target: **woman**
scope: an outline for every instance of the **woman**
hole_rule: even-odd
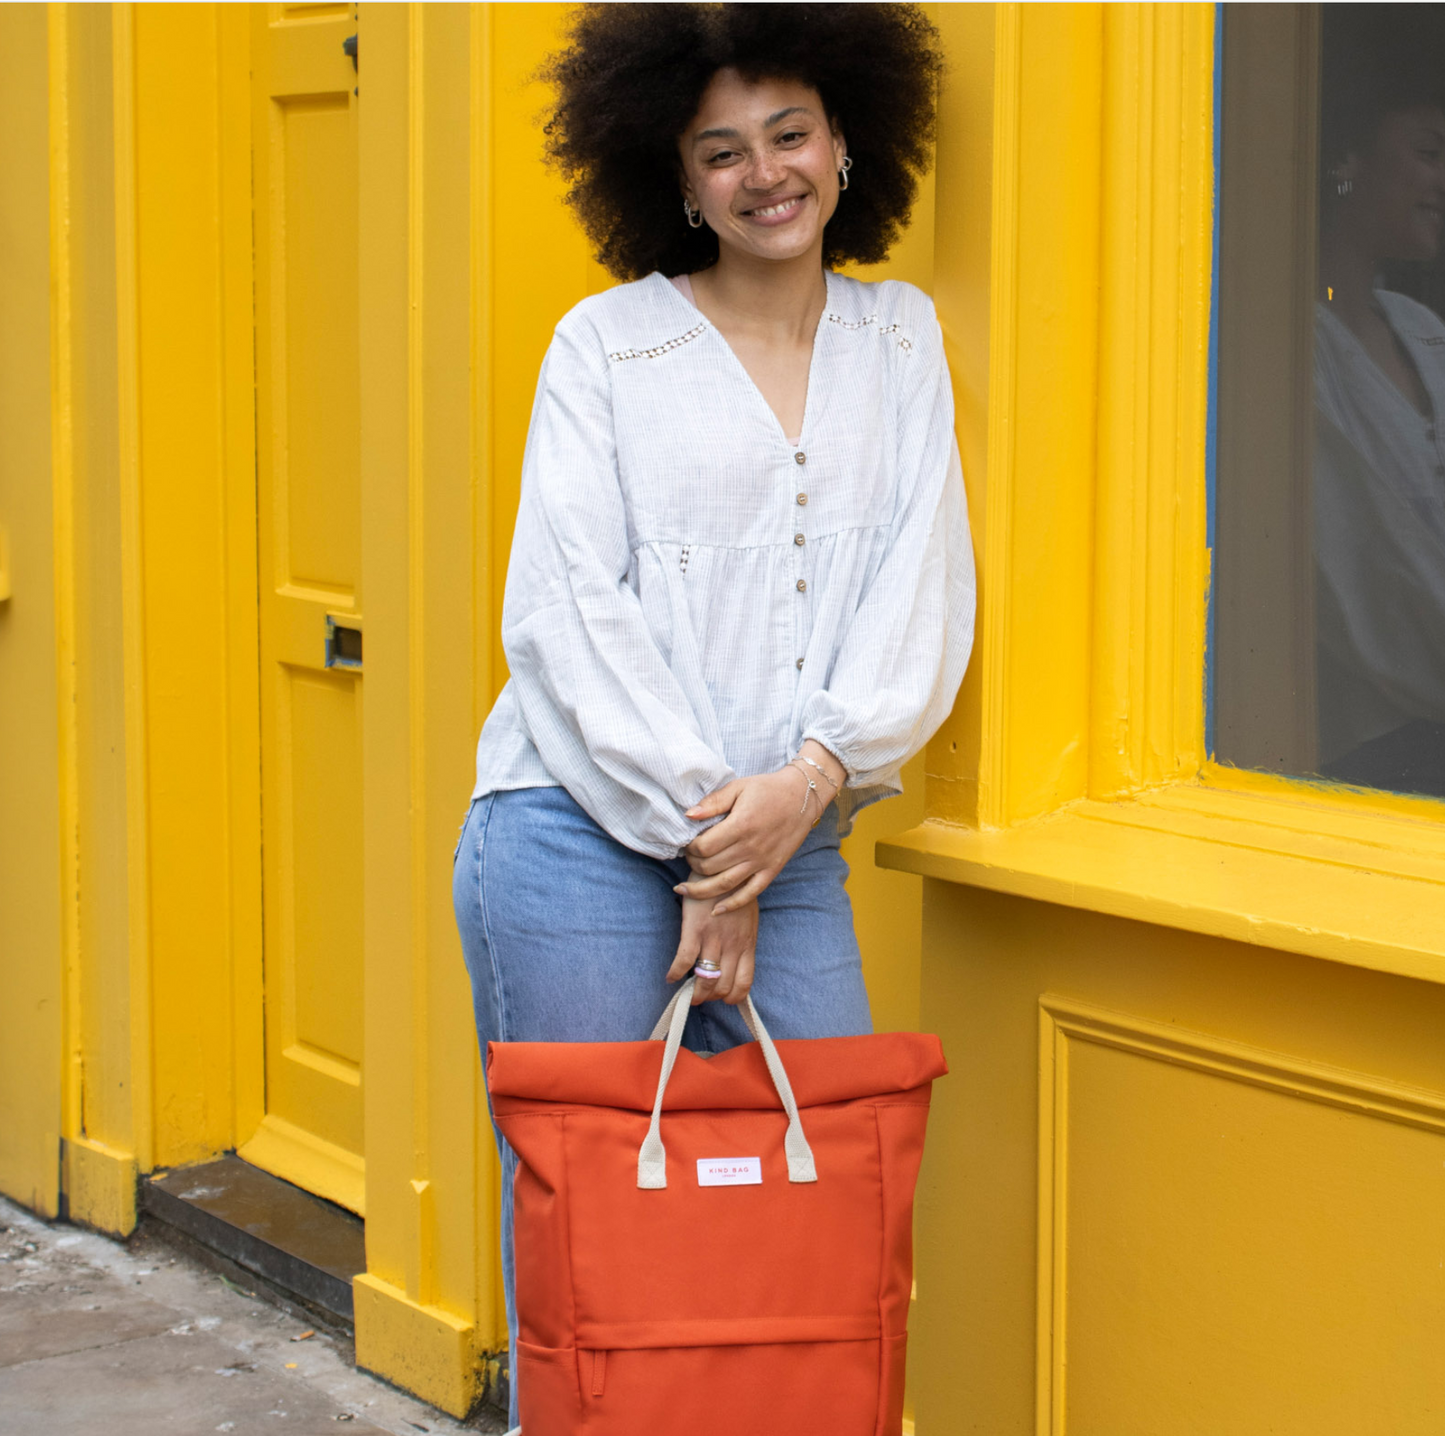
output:
[[[675,983],[693,970],[699,979],[685,1042],[715,1053],[747,1039],[737,1006],[751,989],[775,1036],[820,1038],[872,1030],[838,846],[859,807],[900,791],[899,770],[951,710],[973,635],[973,567],[942,340],[930,301],[910,285],[846,280],[826,266],[881,260],[903,226],[928,154],[940,60],[932,26],[910,5],[603,5],[583,8],[550,74],[560,96],[548,129],[551,154],[572,183],[570,201],[620,287],[584,301],[560,322],[539,379],[502,620],[511,677],[480,735],[477,785],[458,852],[454,893],[482,1041],[645,1039]],[[510,1216],[514,1157],[504,1149],[503,1266],[515,1342]]]
[[[1364,786],[1445,796],[1445,331],[1445,322],[1429,307],[1379,284],[1384,265],[1435,260],[1445,225],[1445,87],[1430,44],[1397,44],[1380,53],[1377,7],[1342,7],[1338,21],[1327,15],[1319,290],[1315,334],[1316,443],[1314,464],[1319,772]],[[1353,33],[1362,18],[1366,35]]]

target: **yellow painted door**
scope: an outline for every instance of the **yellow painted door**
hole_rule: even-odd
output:
[[[361,787],[362,618],[359,463],[357,74],[346,44],[358,32],[354,5],[255,5],[252,72],[256,293],[260,636],[265,945],[265,1115],[258,1133],[240,1149],[246,1158],[359,1212],[363,1207]]]

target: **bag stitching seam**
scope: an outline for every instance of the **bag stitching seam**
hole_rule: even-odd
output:
[[[879,1278],[877,1294],[879,1335],[878,1358],[876,1367],[875,1422],[876,1436],[884,1436],[885,1392],[884,1370],[885,1366],[884,1344],[887,1334],[884,1307],[884,1293],[888,1277],[888,1259],[889,1237],[887,1216],[888,1212],[885,1155],[883,1148],[883,1137],[878,1112],[882,1104],[871,1104],[873,1110],[879,1177],[879,1213],[880,1227]]]

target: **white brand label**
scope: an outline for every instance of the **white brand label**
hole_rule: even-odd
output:
[[[698,1181],[700,1186],[749,1185],[762,1183],[761,1162],[759,1157],[738,1157],[732,1158],[697,1159]]]

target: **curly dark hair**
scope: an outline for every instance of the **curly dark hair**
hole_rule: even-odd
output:
[[[556,104],[545,126],[548,155],[570,185],[568,198],[604,266],[620,280],[635,279],[657,269],[669,277],[701,270],[718,259],[718,238],[708,226],[689,228],[682,214],[678,141],[697,111],[703,94],[717,70],[732,66],[750,81],[792,78],[816,89],[830,121],[844,133],[854,165],[853,183],[824,231],[824,264],[881,262],[903,229],[932,152],[937,86],[944,65],[937,31],[916,5],[897,3],[604,3],[580,5],[573,15],[567,48],[550,58],[541,76],[557,88]]]

